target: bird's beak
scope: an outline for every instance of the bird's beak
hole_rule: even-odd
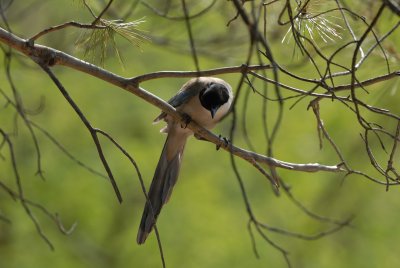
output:
[[[213,119],[216,113],[219,108],[220,107],[213,107],[212,109],[211,107],[210,113],[211,111],[211,116]]]

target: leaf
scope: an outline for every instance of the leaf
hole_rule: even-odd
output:
[[[139,29],[138,26],[146,21],[143,18],[138,20],[124,23],[119,20],[110,20],[100,19],[97,26],[104,26],[104,28],[98,29],[100,28],[94,29],[84,30],[83,34],[79,38],[76,43],[77,46],[84,48],[84,57],[92,62],[98,63],[103,66],[105,59],[109,54],[110,52],[114,52],[122,66],[123,62],[122,56],[118,48],[116,40],[116,36],[120,36],[135,46],[141,49],[141,45],[145,42],[150,41],[150,39],[145,33],[145,31]]]
[[[341,32],[343,28],[340,24],[333,22],[333,20],[337,20],[337,17],[328,14],[332,12],[324,12],[320,6],[327,3],[319,3],[327,1],[310,0],[302,7],[301,1],[297,7],[298,15],[294,17],[293,24],[289,28],[282,40],[282,44],[285,40],[288,44],[295,33],[298,37],[293,39],[297,42],[305,43],[305,41],[312,42],[316,47],[321,40],[325,43],[334,42],[338,39],[342,39],[342,35]]]

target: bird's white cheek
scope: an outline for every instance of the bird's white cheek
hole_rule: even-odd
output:
[[[217,122],[218,121],[229,112],[230,107],[231,103],[231,100],[221,106],[218,110],[214,118]]]

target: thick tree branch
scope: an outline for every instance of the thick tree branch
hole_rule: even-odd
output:
[[[186,120],[173,107],[163,100],[149,92],[137,86],[139,80],[148,80],[149,77],[143,76],[137,80],[125,78],[105,70],[97,66],[74,57],[70,55],[52,48],[35,44],[30,44],[25,40],[14,35],[1,28],[0,29],[0,41],[8,45],[36,61],[40,59],[41,62],[45,62],[48,66],[61,65],[83,72],[103,80],[134,94],[149,103],[156,106],[174,118],[182,121]],[[309,172],[325,171],[330,172],[341,172],[346,171],[338,165],[330,166],[316,163],[304,164],[299,164],[286,162],[270,157],[243,149],[230,144],[226,144],[224,140],[192,121],[187,127],[199,136],[215,144],[250,163],[257,162],[281,168],[298,171]],[[193,76],[198,76],[204,74],[210,75],[228,73],[243,73],[243,66],[239,67],[234,67],[210,70],[205,72],[193,72],[189,73],[185,72],[176,72],[170,76],[177,77],[188,77],[190,73]],[[167,77],[167,74],[158,74],[162,77]],[[250,68],[263,68],[264,66]],[[153,78],[158,75],[153,74]]]

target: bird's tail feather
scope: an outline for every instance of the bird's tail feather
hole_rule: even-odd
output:
[[[143,244],[151,231],[155,223],[163,205],[168,201],[178,177],[183,154],[184,149],[187,137],[186,135],[181,135],[171,130],[167,137],[149,190],[148,195],[148,199],[145,206],[142,217],[137,237],[137,244]]]

